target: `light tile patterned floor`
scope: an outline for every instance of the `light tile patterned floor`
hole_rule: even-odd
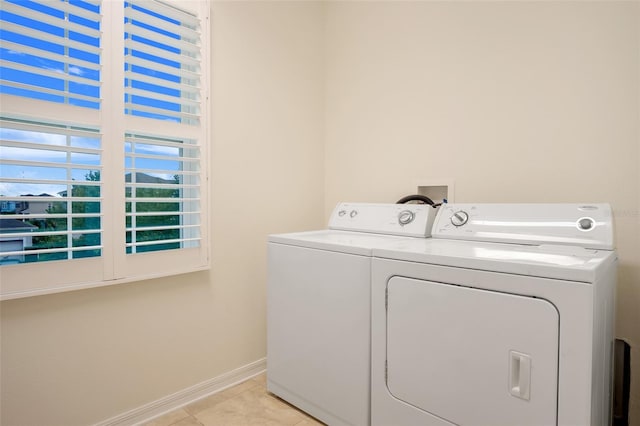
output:
[[[260,375],[220,392],[173,411],[144,424],[144,426],[285,426],[311,426],[323,424],[280,399],[266,390],[266,373]]]

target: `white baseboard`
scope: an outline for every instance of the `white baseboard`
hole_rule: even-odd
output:
[[[181,407],[234,385],[262,373],[266,370],[266,358],[264,358],[200,383],[134,409],[111,418],[95,424],[95,426],[130,426],[140,424]]]

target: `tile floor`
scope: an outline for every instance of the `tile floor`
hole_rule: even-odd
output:
[[[280,399],[266,390],[266,372],[253,378],[220,392],[195,402],[147,422],[143,426],[304,426],[325,425]]]

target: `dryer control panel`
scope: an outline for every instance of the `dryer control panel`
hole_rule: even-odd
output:
[[[425,237],[430,237],[433,223],[439,209],[426,204],[386,204],[364,203],[339,203],[334,210],[329,221],[329,229],[376,233],[404,236]]]
[[[446,204],[440,210],[434,224],[432,233],[434,238],[454,239],[538,245],[544,244],[577,246],[582,248],[614,250],[612,208],[607,204]]]

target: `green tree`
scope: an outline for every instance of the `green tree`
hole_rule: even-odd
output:
[[[100,207],[100,202],[96,199],[100,196],[100,185],[72,185],[70,197],[86,198],[87,201],[71,201],[72,213],[96,214],[95,216],[85,217],[75,217],[71,219],[71,230],[67,218],[49,218],[45,221],[39,220],[29,221],[42,231],[84,231],[97,230],[101,228]],[[63,235],[34,236],[32,249],[52,248],[67,248],[69,244],[68,235]],[[101,244],[100,233],[78,233],[73,235],[71,241],[72,247],[79,247],[96,246]],[[52,201],[46,212],[50,214],[67,214],[69,201],[56,199]],[[67,258],[67,252],[41,254],[30,260],[34,261],[54,260]],[[100,255],[100,249],[73,251],[73,258],[92,257]],[[100,171],[89,171],[85,176],[85,181],[100,182]],[[96,201],[88,201],[94,197]]]
[[[174,187],[164,188],[136,187],[134,196],[139,200],[135,202],[135,213],[161,212],[166,214],[146,216],[135,216],[135,236],[136,242],[158,241],[158,244],[138,246],[136,252],[154,251],[180,248],[180,242],[165,243],[161,242],[180,238],[180,215],[176,214],[180,209],[180,203],[167,201],[159,202],[145,202],[144,198],[180,198],[180,190]],[[155,183],[180,184],[179,175],[174,175],[173,180],[156,179]],[[145,230],[143,228],[158,227],[170,226],[174,228],[158,230]],[[126,202],[126,212],[131,214],[133,206],[132,202]],[[127,243],[131,243],[133,236],[131,231],[127,231],[126,238]],[[131,215],[126,217],[126,227],[132,227]],[[132,188],[128,187],[125,192],[127,198],[131,197]],[[144,176],[148,179],[153,178],[139,173],[138,178]]]

